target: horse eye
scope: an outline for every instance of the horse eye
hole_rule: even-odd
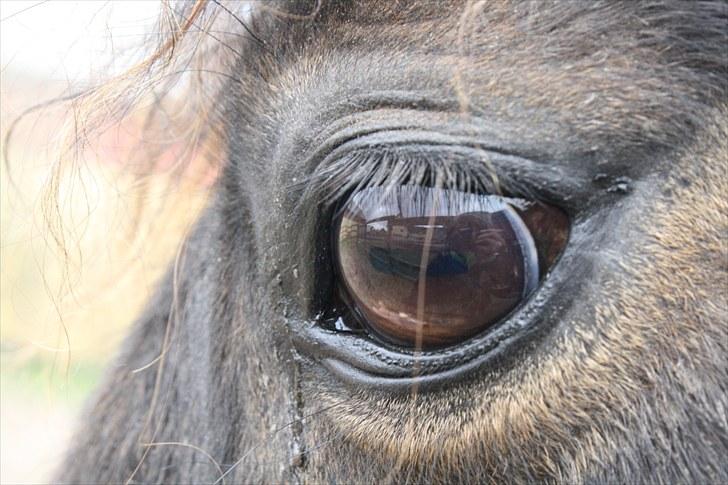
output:
[[[487,329],[507,315],[535,290],[539,282],[565,246],[569,228],[568,217],[560,210],[545,204],[489,195],[410,185],[393,188],[373,187],[354,194],[344,206],[335,223],[335,256],[339,279],[339,294],[366,330],[389,342],[408,347],[429,348],[455,344]]]

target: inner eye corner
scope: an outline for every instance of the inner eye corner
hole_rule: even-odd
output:
[[[330,222],[333,238],[330,254],[333,268],[332,293],[325,325],[330,330],[359,334],[375,342],[405,350],[434,350],[457,345],[496,326],[530,298],[565,248],[569,235],[569,218],[564,211],[540,200],[531,200],[422,186],[400,185],[386,191],[383,187],[369,187],[346,196]]]

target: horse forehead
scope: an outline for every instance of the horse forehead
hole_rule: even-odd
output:
[[[282,123],[305,125],[309,134],[316,128],[306,123],[332,104],[360,92],[392,89],[425,90],[431,99],[456,97],[462,112],[476,113],[514,128],[502,136],[521,139],[554,156],[597,153],[607,158],[630,152],[637,161],[640,147],[675,147],[683,145],[707,105],[714,104],[722,88],[714,70],[723,65],[723,21],[708,8],[679,12],[665,4],[642,4],[635,2],[416,2],[374,2],[302,2],[288,9],[254,1],[247,26],[257,38],[230,63],[243,81],[231,90],[232,110],[242,110],[263,121],[255,126],[256,136],[267,126],[280,133]]]

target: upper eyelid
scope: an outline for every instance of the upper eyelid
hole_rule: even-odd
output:
[[[344,135],[343,139],[334,138],[334,146],[322,147],[323,154],[317,150],[312,156],[313,161],[303,164],[313,169],[310,174],[290,188],[305,186],[307,191],[319,192],[323,184],[342,175],[355,178],[371,171],[376,164],[380,164],[388,157],[404,162],[415,157],[426,164],[439,161],[431,155],[448,151],[451,157],[475,159],[479,158],[483,160],[487,158],[486,151],[475,148],[472,140],[429,131],[415,130],[397,127],[384,130],[359,132],[353,131]],[[413,154],[411,150],[402,149],[405,147],[417,147],[417,153]],[[477,157],[474,150],[480,150],[481,157]],[[463,151],[471,152],[467,157],[463,157]],[[426,151],[428,156],[424,156]]]
[[[423,173],[442,177],[445,189],[474,190],[496,194],[506,191],[511,196],[534,198],[533,186],[557,186],[562,192],[576,192],[585,188],[585,180],[582,176],[567,173],[555,164],[534,161],[511,154],[480,147],[472,138],[446,136],[434,133],[398,130],[391,136],[375,133],[346,142],[331,150],[315,167],[311,173],[298,180],[289,187],[292,193],[300,194],[297,206],[307,205],[312,202],[319,204],[334,203],[348,192],[371,185],[399,184],[406,177],[415,178],[409,183],[421,183]],[[459,185],[458,181],[466,183],[469,187]]]
[[[489,173],[486,164],[480,167],[465,163],[461,154],[452,154],[447,161],[441,156],[433,155],[420,146],[415,151],[411,145],[409,150],[398,150],[393,147],[358,148],[337,154],[316,167],[313,172],[290,188],[302,192],[301,204],[313,198],[320,203],[333,203],[352,190],[374,185],[398,185],[408,178],[410,183],[421,184],[426,176],[441,177],[446,188],[459,188],[463,190],[467,187],[456,187],[453,181],[457,179],[471,181],[471,190],[478,186],[491,193],[499,191],[495,182],[498,178],[496,173]]]

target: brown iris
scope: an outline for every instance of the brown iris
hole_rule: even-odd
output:
[[[559,210],[541,203],[531,203],[517,199],[427,187],[405,185],[390,189],[372,187],[356,193],[345,206],[338,222],[336,238],[336,255],[344,299],[361,318],[368,329],[382,338],[401,345],[426,348],[453,344],[483,331],[503,318],[537,287],[539,280],[562,251],[568,235],[568,218]]]

